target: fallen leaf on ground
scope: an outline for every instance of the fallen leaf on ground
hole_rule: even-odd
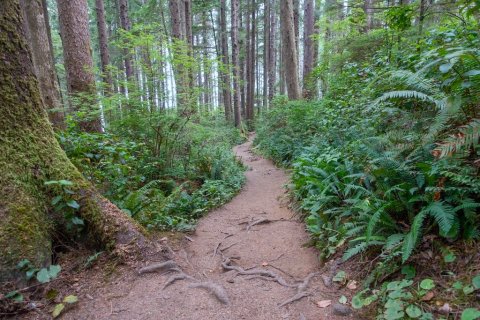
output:
[[[347,284],[347,288],[351,290],[353,290],[357,289],[357,281],[353,280],[352,280]]]
[[[331,305],[332,301],[330,300],[322,300],[317,302],[317,306],[321,308],[325,308]]]
[[[434,292],[432,291],[427,292],[424,296],[423,296],[421,300],[424,301],[428,301],[432,300],[434,296]]]

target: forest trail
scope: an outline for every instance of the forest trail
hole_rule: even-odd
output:
[[[118,278],[114,282],[94,290],[76,308],[65,314],[64,319],[112,319],[223,320],[247,319],[251,320],[282,319],[301,320],[338,319],[342,318],[332,314],[332,307],[319,308],[316,302],[327,299],[336,303],[337,295],[324,287],[320,274],[314,277],[304,291],[312,294],[285,306],[278,306],[297,294],[297,288],[283,286],[276,282],[246,275],[236,275],[235,271],[222,270],[222,257],[239,257],[231,264],[246,269],[253,267],[274,272],[280,276],[289,284],[294,284],[313,272],[321,271],[316,250],[304,245],[310,240],[303,225],[288,208],[284,186],[288,181],[288,177],[284,171],[274,166],[272,162],[255,155],[251,150],[253,136],[248,141],[234,148],[236,154],[248,168],[246,174],[246,184],[240,193],[229,203],[211,212],[199,221],[196,231],[189,241],[185,240],[179,247],[174,249],[171,256],[185,273],[203,282],[207,281],[223,286],[228,297],[229,305],[222,304],[206,290],[188,287],[194,282],[186,280],[177,281],[163,290],[164,285],[172,274],[150,273],[139,276],[135,274]],[[268,219],[272,222],[255,225],[247,230],[248,222]]]

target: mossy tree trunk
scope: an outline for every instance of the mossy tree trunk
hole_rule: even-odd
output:
[[[118,209],[99,195],[70,162],[56,140],[41,99],[37,81],[28,47],[19,4],[19,0],[0,1],[0,148],[0,214],[0,282],[17,277],[15,266],[22,259],[29,259],[35,266],[46,266],[51,262],[52,248],[52,235],[58,230],[64,229],[59,224],[60,219],[54,219],[50,209],[51,198],[59,194],[55,188],[44,185],[44,181],[65,179],[73,182],[74,199],[81,205],[78,214],[85,222],[91,242],[113,250],[120,250],[125,245],[143,240],[141,233],[135,224]]]
[[[65,129],[64,114],[57,77],[54,65],[53,53],[51,49],[49,38],[47,22],[44,15],[45,11],[41,0],[21,0],[20,2],[24,17],[26,35],[31,49],[36,75],[38,79],[40,92],[45,106],[49,112],[49,118],[55,128],[61,129]]]

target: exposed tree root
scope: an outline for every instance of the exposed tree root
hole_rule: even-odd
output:
[[[250,230],[253,226],[261,224],[265,224],[273,222],[274,221],[266,218],[262,218],[257,220],[249,222],[246,228],[247,231],[251,231]]]
[[[174,269],[178,269],[178,265],[173,261],[172,260],[168,260],[168,261],[160,263],[153,264],[139,269],[138,274],[143,275],[141,274],[156,272],[161,272],[170,270]]]
[[[305,277],[303,281],[297,286],[297,293],[304,292],[305,292],[308,287],[308,286],[310,282],[318,273],[316,272],[312,273],[311,273]]]
[[[286,300],[279,305],[279,307],[282,307],[291,303],[299,300],[303,298],[311,295],[311,292],[299,292],[291,298]]]
[[[203,289],[208,291],[217,298],[217,300],[226,305],[229,305],[229,300],[226,291],[223,286],[210,282],[203,282],[199,283],[195,283],[190,285],[189,287],[192,288],[198,288]]]
[[[216,256],[220,246],[222,245],[223,241],[227,239],[228,238],[233,236],[233,234],[227,234],[216,246],[214,249],[214,250],[213,254],[212,259]]]
[[[168,279],[164,285],[163,290],[164,290],[170,285],[180,280],[189,280],[196,281],[196,279],[182,272],[183,273],[173,275]]]
[[[230,258],[226,258],[222,263],[222,267],[226,270],[234,270],[238,272],[238,274],[243,275],[256,276],[268,278],[278,283],[283,286],[288,287],[296,287],[296,286],[288,284],[284,279],[275,273],[269,270],[259,269],[255,268],[248,270],[246,270],[238,266],[233,266],[230,264],[231,262]]]

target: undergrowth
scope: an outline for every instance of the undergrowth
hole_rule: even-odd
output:
[[[111,124],[108,133],[96,134],[81,132],[71,122],[68,130],[59,134],[58,138],[70,159],[82,172],[109,199],[126,213],[148,228],[166,230],[174,229],[184,231],[194,228],[196,220],[209,210],[226,202],[238,192],[244,182],[243,165],[234,157],[231,147],[244,139],[238,130],[225,124],[220,115],[201,116],[197,115],[191,118],[180,117],[173,112],[131,112],[119,121]]]
[[[373,261],[363,284],[364,288],[374,287],[398,273],[404,265],[414,260],[420,246],[428,245],[434,239],[446,251],[452,243],[465,242],[475,245],[480,239],[480,124],[478,106],[480,99],[480,58],[478,30],[447,24],[429,31],[421,41],[398,32],[394,38],[398,44],[384,44],[375,52],[368,51],[366,47],[383,33],[386,38],[390,30],[377,30],[352,41],[352,45],[341,43],[327,43],[325,51],[340,45],[344,46],[340,53],[330,52],[332,58],[323,61],[316,71],[323,83],[323,98],[318,101],[300,101],[288,102],[284,97],[277,97],[271,110],[257,121],[257,136],[255,142],[261,151],[279,164],[292,168],[291,191],[293,198],[305,215],[306,224],[323,259],[331,258],[337,253],[342,253],[344,261],[366,252]],[[423,317],[424,312],[412,304],[407,313]],[[401,319],[405,316],[404,309],[398,309],[397,318],[379,315],[378,319]],[[361,58],[347,53],[355,49],[365,54]],[[425,47],[423,53],[418,50],[418,40]],[[412,283],[399,282],[403,289]],[[390,288],[380,289],[388,296]],[[363,41],[366,50],[358,49]],[[404,57],[397,61],[394,57]]]

